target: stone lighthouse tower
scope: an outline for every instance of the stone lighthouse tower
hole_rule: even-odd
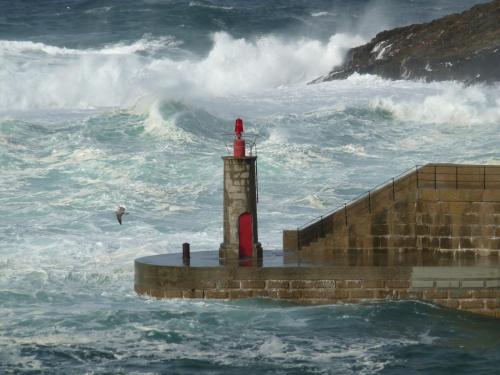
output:
[[[233,156],[223,157],[224,169],[223,227],[224,241],[220,246],[219,255],[221,262],[242,259],[259,261],[262,257],[262,248],[258,240],[257,210],[256,155],[247,156],[244,135],[243,122],[240,118],[235,121],[235,129],[233,147]]]

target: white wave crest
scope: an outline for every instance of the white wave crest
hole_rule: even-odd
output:
[[[328,43],[307,39],[288,41],[272,36],[264,36],[255,40],[235,39],[226,33],[220,32],[213,35],[214,46],[205,58],[177,60],[150,54],[163,48],[177,47],[178,43],[170,39],[160,39],[144,38],[132,44],[119,43],[96,50],[78,50],[46,45],[29,41],[0,41],[0,109],[15,110],[20,109],[126,107],[133,105],[138,98],[146,96],[169,99],[208,95],[227,95],[256,92],[265,89],[305,82],[329,70],[331,66],[340,63],[346,50],[362,41],[359,37],[340,34],[332,36]]]
[[[324,11],[321,11],[317,12],[312,12],[311,15],[313,17],[320,17],[329,15],[329,12]]]
[[[370,106],[375,109],[381,109],[389,112],[397,119],[403,121],[409,121],[427,124],[473,125],[495,123],[500,122],[500,87],[472,86],[465,86],[459,83],[451,82],[440,83],[437,92],[425,95],[415,95],[410,98],[396,99],[392,97],[377,98],[371,101]]]
[[[234,9],[233,7],[229,6],[221,6],[209,3],[196,1],[190,1],[189,3],[189,7],[200,7],[204,8],[215,9],[230,10]]]
[[[23,54],[32,53],[44,54],[53,56],[62,55],[121,55],[132,54],[142,52],[153,52],[170,47],[177,47],[180,43],[172,37],[167,37],[153,38],[146,35],[141,39],[129,44],[122,42],[105,46],[100,49],[81,49],[83,50],[47,45],[40,42],[0,40],[0,57],[13,56],[22,56]]]
[[[164,115],[161,110],[161,102],[154,102],[149,109],[148,115],[144,122],[145,131],[163,137],[163,138],[179,142],[188,143],[193,143],[193,139],[191,135],[175,125],[175,121],[177,114],[175,113],[169,117]]]
[[[271,336],[265,340],[259,348],[259,352],[263,355],[269,357],[281,357],[285,356],[286,344],[279,338],[275,336]]]
[[[362,42],[361,38],[344,34],[337,34],[331,37],[328,43],[324,44],[315,40],[301,39],[297,41],[287,42],[273,36],[262,37],[253,42],[243,39],[235,39],[225,33],[215,33],[214,38],[214,47],[205,60],[195,66],[195,75],[212,94],[227,94],[235,91],[248,92],[306,81],[319,75],[335,65],[340,63],[346,50],[354,45]]]
[[[95,15],[99,15],[107,13],[114,7],[111,6],[105,6],[103,7],[93,8],[85,11],[84,13],[87,14]]]

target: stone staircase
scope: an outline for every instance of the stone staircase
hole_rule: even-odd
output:
[[[477,254],[498,254],[500,247],[500,166],[444,164],[428,164],[423,166],[419,166],[391,180],[372,191],[329,214],[321,217],[309,224],[294,230],[283,231],[284,250],[299,250],[304,254],[322,254],[337,250],[367,250],[397,252],[403,252],[419,250],[435,250],[451,252],[473,252]]]

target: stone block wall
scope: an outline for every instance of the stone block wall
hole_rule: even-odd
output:
[[[284,231],[283,242],[285,250],[300,250],[303,255],[340,250],[344,251],[349,249],[405,252],[419,250],[431,250],[449,252],[472,252],[482,255],[498,255],[500,248],[500,204],[500,166],[486,166],[446,165],[437,164],[423,166],[408,174],[389,183],[306,227],[295,230]]]
[[[305,303],[352,303],[388,300],[426,300],[446,307],[494,317],[500,318],[500,269],[473,267],[340,267],[318,268],[272,268],[246,269],[242,268],[226,269],[198,269],[186,267],[170,267],[170,272],[161,272],[141,280],[136,280],[136,293],[149,295],[158,298],[196,298],[215,299],[270,298]],[[156,270],[149,269],[154,274]]]
[[[468,189],[454,190],[450,189],[432,190],[427,189],[420,192],[417,204],[415,228],[416,232],[416,244],[418,249],[438,249],[443,252],[466,252],[477,253],[481,255],[498,255],[500,247],[500,190],[478,190]]]

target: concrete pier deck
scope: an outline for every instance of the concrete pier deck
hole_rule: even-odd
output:
[[[500,261],[497,256],[483,257],[467,255],[454,255],[431,252],[420,252],[405,254],[396,254],[385,251],[362,251],[354,250],[331,253],[327,256],[303,257],[298,253],[265,250],[263,260],[257,264],[253,261],[230,261],[220,265],[219,252],[192,252],[189,266],[184,265],[181,254],[154,255],[135,260],[135,289],[137,293],[160,298],[201,298],[232,299],[261,297],[308,303],[348,303],[379,300],[393,300],[406,299],[425,300],[447,307],[500,318]]]

